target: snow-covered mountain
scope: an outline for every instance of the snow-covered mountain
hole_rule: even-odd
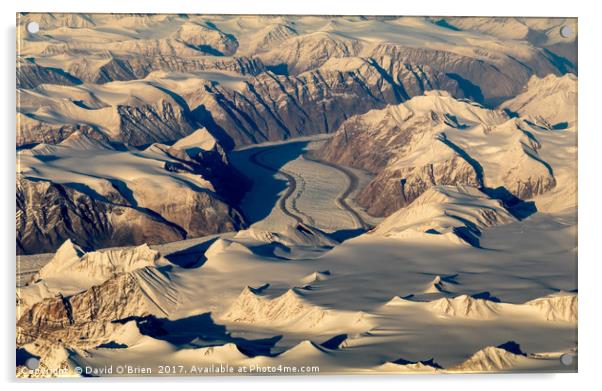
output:
[[[212,131],[225,131],[236,145],[334,131],[346,117],[406,100],[427,90],[443,89],[458,97],[468,97],[478,102],[494,105],[519,93],[531,77],[574,72],[575,68],[570,61],[563,61],[549,50],[508,37],[498,30],[512,29],[512,24],[493,31],[489,37],[471,25],[465,30],[451,29],[429,18],[293,17],[217,16],[213,17],[170,15],[158,16],[86,15],[84,25],[63,14],[46,15],[28,14],[20,17],[19,28],[24,38],[18,58],[18,88],[29,89],[45,84],[111,84],[114,90],[121,86],[110,82],[143,79],[154,71],[197,73],[196,82],[206,84],[195,91],[208,97],[197,97],[184,108],[167,97],[148,100],[152,93],[142,90],[133,94],[144,102],[122,102],[108,104],[116,107],[112,136],[120,132],[125,141],[138,144],[171,141],[189,132],[190,117],[187,108],[199,115],[195,119]],[[105,130],[93,120],[67,114],[68,120],[57,121],[54,115],[37,111],[47,106],[42,97],[34,100],[34,109],[23,108],[20,143],[61,141],[56,134],[69,131],[56,126],[89,126]],[[247,77],[248,87],[240,91],[233,91],[219,81],[223,72]],[[44,38],[27,33],[26,22],[37,19],[46,26]],[[75,110],[67,107],[59,110],[59,115]],[[39,133],[56,133],[41,140]],[[529,26],[532,32],[547,26]]]
[[[567,366],[560,357],[577,355],[577,19],[137,14],[26,14],[18,15],[16,172],[17,320],[17,375],[39,377],[25,365],[32,356],[56,376],[78,376],[77,369],[126,365],[148,368],[169,365],[197,370],[180,375],[214,374],[208,368],[304,368],[316,373],[438,373],[576,371],[576,362]],[[33,20],[42,28],[36,35],[25,28]],[[563,37],[559,29],[569,26],[575,34]]]
[[[74,132],[58,145],[42,144],[18,152],[17,195],[17,253],[33,253],[53,251],[67,238],[81,245],[91,248],[166,242],[236,229],[244,225],[244,219],[235,206],[248,186],[248,181],[230,167],[222,149],[215,143],[187,149],[185,144],[180,144],[183,149],[155,143],[143,150],[96,140],[80,132]],[[199,130],[189,137],[197,137]]]
[[[179,98],[174,98],[170,92],[150,83],[136,81],[136,82],[118,82],[102,85],[64,87],[56,85],[43,85],[31,90],[22,90],[19,95],[18,117],[19,131],[17,139],[17,146],[44,142],[54,144],[61,142],[73,132],[81,128],[95,138],[124,142],[133,145],[144,145],[154,142],[167,142],[176,140],[189,134],[195,130],[195,122],[188,107]]]
[[[479,237],[483,229],[497,225],[506,224],[516,221],[515,217],[504,207],[501,201],[492,199],[474,187],[464,186],[433,186],[423,193],[408,206],[399,210],[386,218],[373,230],[371,234],[398,238],[434,235],[453,241],[475,246],[479,246]]]
[[[553,129],[566,129],[576,126],[577,116],[577,77],[572,74],[567,74],[561,77],[557,77],[550,75],[543,78],[532,77],[522,93],[518,95],[514,98],[504,103],[501,107],[509,110],[521,116],[529,119],[539,125]]]
[[[374,173],[375,177],[361,192],[358,201],[374,214],[387,215],[410,203],[433,185],[466,185],[480,188],[494,197],[504,199],[503,192],[525,201],[546,194],[558,186],[559,176],[573,187],[575,178],[564,178],[562,174],[570,169],[574,158],[563,161],[554,157],[558,144],[575,145],[574,100],[565,100],[558,104],[569,112],[564,119],[569,128],[559,130],[533,123],[529,118],[543,118],[546,114],[535,106],[527,117],[512,117],[503,111],[487,109],[473,102],[454,98],[444,92],[429,92],[403,103],[352,117],[343,123],[334,136],[318,151],[318,155],[326,160],[364,169]],[[559,99],[555,88],[542,88],[534,80],[528,90],[507,104],[513,107],[526,100],[525,95],[538,95],[538,100]],[[567,197],[564,207],[570,206],[574,200]],[[549,83],[554,83],[555,76],[548,76]],[[567,80],[574,80],[574,76],[563,76]]]

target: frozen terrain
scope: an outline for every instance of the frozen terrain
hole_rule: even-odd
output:
[[[562,38],[557,31],[564,23],[576,28],[576,20],[484,18],[27,14],[18,20],[17,97],[17,375],[49,376],[26,370],[26,358],[37,357],[52,376],[371,374],[423,374],[497,372],[576,372],[578,308],[577,263],[577,79],[576,37]],[[33,20],[41,24],[44,34],[28,34],[24,25]],[[569,366],[560,361],[563,354],[576,358]]]
[[[234,152],[231,156],[232,163],[242,173],[253,180],[255,184],[251,192],[247,193],[240,206],[250,222],[258,222],[251,227],[266,230],[276,230],[286,224],[301,223],[309,225],[329,233],[341,230],[369,228],[369,222],[374,220],[352,201],[358,189],[367,183],[368,176],[360,171],[315,160],[310,153],[323,142],[324,137],[314,137],[315,141],[311,139],[247,148]],[[275,196],[281,195],[275,208],[270,203]]]
[[[114,319],[110,317],[69,327],[85,327],[91,341],[78,341],[63,353],[67,364],[94,367],[132,363],[155,368],[166,363],[189,367],[225,364],[242,367],[283,365],[296,366],[318,366],[320,373],[406,372],[572,370],[560,364],[559,355],[576,349],[576,284],[576,215],[572,210],[554,214],[537,213],[520,222],[498,205],[500,217],[482,224],[479,248],[447,235],[417,234],[427,229],[402,236],[387,234],[395,229],[395,215],[382,222],[377,230],[337,243],[346,236],[338,231],[348,229],[358,235],[360,229],[347,209],[317,196],[311,189],[321,186],[334,195],[344,194],[349,185],[345,176],[329,166],[312,163],[300,155],[310,141],[296,141],[234,152],[232,158],[256,184],[243,201],[242,211],[253,210],[259,215],[250,216],[251,228],[237,233],[154,247],[165,259],[156,266],[168,285],[143,294],[161,297],[168,291],[174,292],[173,303],[158,310],[131,309],[132,320],[98,334],[99,325]],[[58,283],[42,271],[28,286],[20,288],[21,312],[43,297],[51,298],[58,292],[69,295],[65,282],[75,270],[71,266]],[[468,189],[441,189],[453,206],[466,209],[466,219],[479,225],[478,209]],[[30,353],[44,356],[47,345],[24,339],[23,345]],[[256,199],[272,206],[262,218],[260,207],[245,209],[245,203]],[[524,356],[495,347],[511,341],[519,344]],[[38,264],[39,257],[21,257],[20,262],[24,269]],[[107,291],[98,311],[113,302],[113,292]],[[147,259],[144,252],[134,248],[127,259]],[[80,266],[101,280],[109,277],[96,274],[80,259]],[[60,328],[46,338],[56,340],[67,331]],[[431,359],[441,368],[413,364]],[[254,155],[267,151],[260,164],[255,164]],[[484,194],[481,202],[484,208],[494,207]],[[61,262],[65,252],[61,249],[52,262]],[[23,317],[18,323],[24,330],[30,327]],[[437,219],[435,215],[421,213],[422,218]],[[421,205],[418,199],[405,214]],[[278,167],[280,174],[264,167]],[[296,196],[298,210],[290,201]],[[305,182],[305,188],[297,188],[299,181]],[[296,184],[287,181],[294,176]]]

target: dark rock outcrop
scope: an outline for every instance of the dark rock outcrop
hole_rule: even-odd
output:
[[[389,71],[382,70],[382,66],[365,60],[355,59],[360,63],[357,68],[351,70],[321,69],[296,76],[281,76],[267,71],[248,81],[243,91],[236,91],[207,83],[202,91],[195,92],[194,96],[185,96],[201,124],[215,133],[225,134],[233,145],[240,145],[291,138],[335,131],[345,120],[356,114],[361,114],[375,108],[383,108],[388,104],[401,102],[430,89],[439,88],[449,90],[458,95],[464,96],[457,82],[443,74],[432,70],[429,66],[419,67],[402,64],[389,64]]]
[[[162,243],[238,229],[244,225],[243,218],[229,202],[236,203],[244,192],[247,184],[242,178],[236,187],[225,182],[240,176],[233,172],[231,177],[223,177],[231,170],[222,162],[224,170],[220,171],[219,157],[204,157],[203,164],[208,166],[211,159],[212,168],[201,169],[201,162],[194,162],[182,167],[189,172],[197,174],[204,172],[215,181],[217,194],[207,190],[181,189],[164,197],[156,197],[152,189],[145,191],[145,183],[130,184],[136,191],[137,198],[132,200],[130,194],[124,194],[123,185],[107,181],[104,195],[98,194],[84,185],[74,184],[60,184],[49,181],[27,179],[20,174],[17,178],[17,202],[16,215],[17,237],[17,254],[50,252],[55,250],[67,239],[71,239],[88,248],[98,248],[146,243]]]
[[[33,58],[26,58],[18,57],[16,67],[16,88],[34,88],[41,84],[73,85],[82,84],[80,80],[66,72],[60,69],[45,67],[37,64]]]
[[[54,297],[45,299],[35,304],[22,315],[17,323],[17,345],[23,345],[39,340],[49,343],[55,343],[73,347],[94,347],[106,342],[111,333],[122,326],[116,321],[129,318],[153,315],[164,317],[178,304],[178,294],[171,286],[169,278],[155,267],[149,266],[127,273],[123,273],[109,279],[103,283],[69,297],[59,294]]]

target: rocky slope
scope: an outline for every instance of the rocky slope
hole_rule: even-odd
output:
[[[577,117],[576,37],[561,37],[560,26],[578,27],[575,19],[480,18],[138,14],[18,14],[16,245],[17,249],[17,370],[27,377],[26,358],[40,358],[42,368],[61,368],[73,375],[76,366],[138,365],[149,368],[167,364],[192,368],[211,364],[249,367],[318,366],[321,373],[368,372],[423,373],[576,370],[560,363],[559,355],[576,351]],[[26,31],[30,20],[41,24],[38,35]],[[229,162],[254,179],[254,187]],[[537,353],[527,355],[520,350],[519,343]],[[278,140],[317,135],[281,144]]]
[[[30,282],[18,291],[17,343],[21,346],[33,343],[44,346],[58,345],[67,348],[81,347],[91,348],[107,342],[113,333],[132,325],[121,325],[131,318],[150,316],[165,317],[178,307],[179,295],[172,283],[167,269],[162,267],[170,264],[159,252],[152,250],[145,244],[135,248],[87,252],[68,239],[58,250],[51,261],[34,276]]]
[[[425,96],[416,97],[405,103],[351,118],[344,122],[333,137],[318,151],[318,155],[327,160],[368,170],[377,175],[359,194],[358,201],[374,215],[385,216],[410,203],[433,185],[467,185],[479,188],[508,192],[521,199],[526,199],[547,192],[556,185],[553,170],[539,155],[542,145],[537,138],[538,129],[521,119],[512,119],[502,111],[490,110],[472,102],[454,99],[448,93],[430,92]]]
[[[17,254],[48,252],[56,250],[65,239],[70,238],[87,247],[97,248],[147,242],[154,243],[178,240],[185,237],[182,231],[166,222],[130,207],[117,190],[111,189],[105,196],[106,201],[99,200],[70,186],[46,181],[33,181],[20,175],[17,179],[17,210],[16,214],[17,234]]]
[[[16,84],[17,88],[34,88],[41,84],[48,83],[48,84],[69,85],[73,85],[81,83],[78,79],[70,75],[59,69],[51,68],[38,65],[33,58],[27,58],[17,57],[16,70]]]
[[[17,322],[17,344],[24,345],[39,340],[55,343],[62,343],[70,347],[93,347],[108,342],[107,338],[121,326],[117,321],[133,317],[142,317],[152,315],[163,317],[176,307],[178,302],[177,292],[172,289],[168,277],[155,267],[146,267],[127,273],[121,273],[101,284],[69,297],[59,294],[55,297],[47,298],[33,305]]]
[[[117,82],[105,88],[89,86],[66,88],[43,85],[34,90],[21,90],[18,111],[18,119],[17,146],[33,144],[42,142],[57,143],[64,139],[76,130],[80,130],[96,138],[103,138],[135,145],[144,145],[154,142],[167,142],[176,140],[189,134],[196,129],[196,123],[185,103],[168,92],[147,83],[139,82],[131,84]]]
[[[294,76],[281,76],[268,71],[247,79],[237,89],[204,74],[191,77],[187,86],[173,86],[172,81],[163,79],[133,82],[108,82],[103,87],[89,86],[67,89],[41,86],[32,91],[24,89],[20,94],[18,146],[41,142],[58,143],[76,129],[82,129],[91,134],[134,145],[143,145],[155,142],[170,142],[187,135],[198,126],[205,126],[227,147],[334,131],[348,117],[393,103],[399,103],[433,88],[448,90],[458,97],[471,96],[456,80],[429,67],[398,63],[385,56],[377,59],[349,58],[328,60],[321,68]],[[93,82],[99,83],[104,81],[94,77]],[[130,78],[117,76],[117,81]],[[133,96],[124,95],[127,89]]]
[[[188,109],[166,99],[145,104],[129,102],[117,104],[116,122],[120,123],[110,136],[136,145],[176,140],[201,125],[229,140],[224,145],[228,148],[237,145],[333,131],[350,116],[401,102],[432,89],[446,90],[458,98],[466,97],[491,106],[519,93],[531,77],[575,72],[572,63],[528,41],[531,35],[521,36],[522,41],[496,30],[489,36],[474,26],[453,30],[430,18],[362,18],[217,16],[210,21],[201,16],[163,15],[85,15],[80,23],[64,14],[53,14],[52,18],[33,14],[20,17],[19,28],[23,41],[18,64],[29,64],[26,71],[18,73],[18,86],[27,90],[43,84],[106,83],[144,78],[155,71],[197,73],[197,87],[192,97],[185,97]],[[20,125],[19,144],[59,140],[58,130],[50,132],[47,128],[61,126],[102,128],[92,121],[82,118],[55,118],[48,113],[19,110],[34,122]],[[247,86],[241,91],[227,89],[216,80],[225,73],[248,77]],[[42,38],[33,36],[25,30],[25,23],[38,17],[48,33]],[[104,27],[116,25],[129,29],[135,25],[137,33],[127,35]],[[538,25],[530,25],[530,31],[539,31]],[[188,108],[195,114],[191,119]]]
[[[545,75],[549,73],[561,74],[572,69],[559,68],[553,63],[553,59],[548,58],[542,53],[535,54],[527,66],[511,57],[500,57],[492,51],[485,55],[490,58],[496,58],[497,61],[475,61],[475,58],[459,53],[450,52],[442,49],[416,48],[402,45],[385,43],[374,48],[370,56],[375,57],[386,55],[391,57],[394,62],[415,64],[419,66],[426,65],[455,79],[466,91],[470,91],[475,101],[494,106],[513,96],[519,92],[533,74],[529,69],[537,69],[540,75]]]
[[[295,76],[282,76],[267,72],[249,80],[242,91],[207,84],[201,89],[184,97],[194,109],[201,123],[216,134],[225,134],[231,145],[241,145],[335,131],[347,117],[376,108],[381,108],[391,103],[397,103],[432,88],[442,88],[451,90],[463,97],[463,93],[454,80],[427,67],[416,67],[408,65],[391,65],[391,77],[383,76],[378,66],[366,60],[357,58],[330,61],[320,69]]]
[[[68,73],[84,81],[92,83],[103,84],[113,81],[124,81],[142,79],[154,71],[181,72],[216,71],[228,71],[243,75],[255,75],[265,71],[265,66],[259,59],[243,57],[194,57],[190,58],[171,55],[156,55],[145,57],[129,57],[103,56],[88,58],[73,58],[68,67]]]
[[[243,225],[243,218],[233,205],[237,204],[248,185],[248,181],[230,167],[221,147],[216,144],[210,150],[195,150],[188,153],[184,150],[156,143],[144,151],[133,150],[125,151],[111,149],[82,134],[76,133],[59,145],[39,145],[32,149],[18,153],[19,171],[17,178],[17,253],[33,253],[53,251],[66,239],[71,239],[86,247],[93,248],[150,243],[161,243],[236,229]],[[120,168],[114,172],[105,168],[108,161]],[[69,168],[75,163],[79,170],[75,175]],[[92,160],[90,153],[96,154]]]
[[[549,73],[560,74],[574,70],[573,62],[562,57],[564,50],[555,55],[547,49],[552,44],[543,40],[535,41],[530,38],[541,33],[546,27],[531,23],[528,33],[519,37],[530,43],[506,46],[501,39],[511,40],[512,22],[521,23],[513,19],[502,19],[510,25],[495,31],[484,32],[494,38],[488,43],[481,36],[471,36],[472,30],[482,34],[483,30],[470,28],[454,30],[430,18],[365,18],[357,20],[353,18],[330,19],[306,21],[291,18],[279,23],[292,31],[278,49],[260,50],[257,54],[266,64],[282,66],[290,74],[297,74],[319,67],[331,58],[362,56],[376,59],[387,55],[394,62],[420,66],[429,65],[432,69],[451,76],[474,94],[478,102],[495,105],[519,92],[533,74],[543,76]],[[424,39],[430,43],[424,45],[417,44],[416,37]],[[471,18],[467,21],[468,25],[479,18]],[[544,45],[546,49],[541,49],[536,45]]]

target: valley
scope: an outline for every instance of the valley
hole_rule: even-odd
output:
[[[18,16],[16,175],[16,336],[18,377],[35,376],[25,367],[26,358],[38,358],[42,368],[62,370],[62,376],[80,376],[81,368],[96,368],[92,376],[128,375],[103,371],[111,365],[133,365],[160,377],[159,367],[206,368],[227,365],[236,369],[286,367],[309,368],[319,374],[421,374],[506,372],[576,372],[577,362],[564,366],[559,357],[576,357],[578,349],[577,38],[560,36],[560,26],[577,27],[576,18],[436,18],[428,17],[72,14],[30,14]],[[25,30],[31,20],[44,27],[38,35]],[[176,375],[199,375],[196,370]]]

